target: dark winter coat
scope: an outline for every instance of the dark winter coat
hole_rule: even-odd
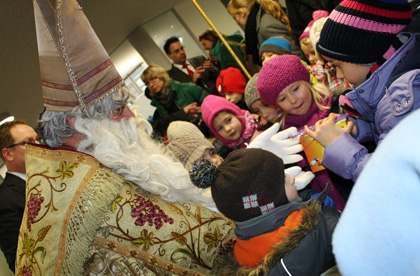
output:
[[[277,19],[271,15],[266,13],[261,7],[257,14],[257,26],[258,48],[266,40],[272,37],[279,36],[286,40],[290,44],[292,51],[292,55],[296,55],[304,61],[305,57],[298,44],[296,38],[281,21]]]
[[[314,11],[319,10],[326,10],[330,13],[342,0],[286,0],[287,13],[290,23],[292,29],[297,38],[299,37],[308,24],[313,19],[312,15]]]
[[[266,215],[260,216],[248,221],[238,223],[234,233],[241,239],[249,239],[256,236],[271,232],[282,226],[289,215],[295,211],[301,209],[304,211],[302,222],[297,228],[291,231],[291,235],[284,239],[283,242],[273,246],[273,250],[263,259],[258,267],[250,268],[243,267],[239,268],[233,256],[220,258],[219,267],[219,275],[295,275],[318,276],[335,265],[335,261],[332,251],[331,241],[333,232],[339,218],[340,214],[337,210],[327,206],[321,206],[318,201],[311,201],[310,203],[306,202],[292,203],[279,207]]]

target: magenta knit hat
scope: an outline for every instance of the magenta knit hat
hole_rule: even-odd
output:
[[[282,90],[294,82],[302,80],[310,83],[310,74],[308,69],[304,66],[299,58],[295,55],[280,55],[269,60],[260,70],[257,82],[258,93],[262,101],[270,105],[277,106],[277,99]]]
[[[239,69],[232,67],[230,67],[221,71],[220,71],[219,75],[216,81],[216,87],[218,91],[221,96],[225,93],[230,92],[239,93],[243,93],[245,92],[246,82],[245,77],[244,77]]]
[[[216,137],[224,144],[232,143],[232,141],[224,139],[218,134],[213,125],[214,118],[219,112],[223,111],[227,111],[237,116],[242,125],[241,137],[245,128],[245,122],[244,115],[246,111],[241,109],[236,105],[230,102],[224,98],[220,96],[208,95],[203,101],[201,105],[201,111],[203,119],[206,124],[211,130]]]

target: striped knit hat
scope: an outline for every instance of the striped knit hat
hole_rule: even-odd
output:
[[[271,37],[263,42],[260,47],[259,49],[259,53],[260,59],[264,52],[272,52],[278,54],[278,55],[289,54],[292,52],[291,47],[289,42],[284,39],[280,37]]]
[[[331,13],[322,30],[320,39],[317,45],[317,51],[324,56],[346,62],[367,65],[374,65],[389,48],[393,41],[395,35],[405,28],[410,23],[412,16],[412,10],[407,0],[343,0]]]

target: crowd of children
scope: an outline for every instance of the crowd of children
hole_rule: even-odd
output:
[[[193,183],[202,188],[210,189],[218,211],[235,222],[237,238],[232,256],[224,256],[219,261],[226,275],[319,275],[335,265],[332,243],[333,232],[355,182],[377,146],[401,120],[420,107],[419,91],[420,83],[420,35],[401,32],[410,23],[412,12],[409,4],[403,0],[379,1],[344,0],[331,12],[320,10],[313,12],[313,19],[297,40],[293,37],[288,19],[274,1],[230,0],[227,10],[245,30],[246,49],[256,63],[262,62],[261,70],[247,81],[239,68],[227,67],[220,72],[216,85],[219,95],[206,96],[200,106],[203,122],[211,131],[206,137],[192,123],[173,123],[168,129],[168,151],[172,152],[190,172]],[[324,147],[323,159],[316,161],[325,168],[312,174],[310,161],[300,147],[287,154],[280,154],[284,140],[293,141],[283,147],[297,147],[303,134],[307,134],[310,139]],[[272,33],[264,29],[272,20],[277,20],[277,27],[283,31]],[[350,115],[343,126],[336,126],[336,119],[343,113]],[[220,156],[216,141],[231,153]],[[284,162],[288,157],[299,152],[301,157],[292,162]],[[290,166],[297,162],[298,168],[292,175],[287,174]],[[296,48],[299,40],[301,49]],[[334,246],[341,246],[338,240]]]
[[[27,188],[23,217],[28,223],[13,222],[11,228],[2,221],[20,217],[12,210],[0,211],[2,226],[18,234],[17,247],[4,251],[10,267],[18,275],[62,274],[89,275],[293,275],[327,276],[346,275],[420,275],[419,213],[417,208],[420,191],[420,147],[416,146],[420,113],[420,37],[418,20],[410,27],[414,7],[418,17],[420,6],[413,6],[406,0],[302,0],[224,0],[228,12],[243,29],[244,34],[222,35],[214,30],[207,30],[198,38],[209,55],[187,59],[181,38],[168,38],[163,48],[167,56],[173,63],[170,71],[153,63],[141,73],[146,95],[155,110],[151,125],[130,110],[128,91],[75,0],[57,0],[55,10],[47,0],[33,0],[45,107],[39,123],[47,146],[30,145],[38,139],[12,139],[13,134],[4,132],[3,159],[9,170],[18,157],[23,170],[9,172],[22,179],[22,189]],[[33,216],[41,207],[47,207],[41,217]],[[25,195],[23,191],[18,206],[20,211]],[[68,198],[68,204],[53,206]],[[24,158],[26,148],[27,183]],[[286,13],[281,3],[289,5]],[[84,62],[84,48],[89,56]]]

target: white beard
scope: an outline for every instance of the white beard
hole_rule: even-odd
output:
[[[188,201],[198,203],[203,206],[210,207],[215,207],[210,190],[204,191],[193,185],[189,177],[188,172],[181,163],[177,161],[170,153],[164,154],[165,147],[154,140],[150,136],[152,129],[149,123],[143,117],[138,116],[128,119],[123,119],[118,122],[112,121],[108,119],[98,120],[87,118],[81,118],[77,117],[75,123],[75,129],[87,138],[79,143],[77,150],[92,155],[100,162],[122,176],[127,180],[135,183],[146,191],[159,195],[164,199],[172,202],[179,201]]]

